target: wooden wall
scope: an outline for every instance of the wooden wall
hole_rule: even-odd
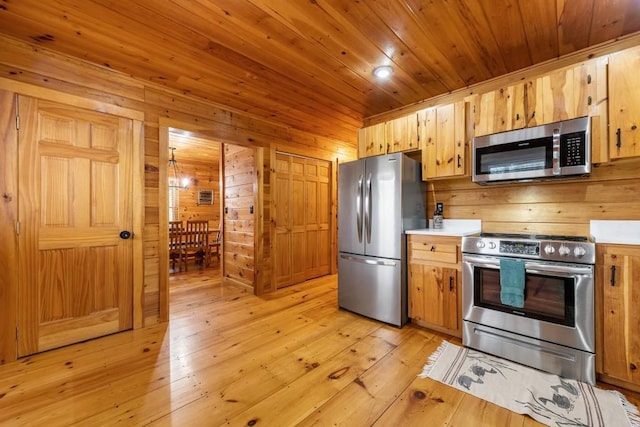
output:
[[[429,217],[432,217],[436,200],[444,203],[444,218],[467,219],[481,219],[483,232],[507,232],[589,236],[589,220],[640,220],[640,159],[595,165],[588,179],[511,184],[507,185],[482,186],[472,183],[470,178],[455,179],[428,182]]]
[[[161,256],[167,236],[160,230],[167,225],[160,208],[167,205],[161,178],[166,179],[167,152],[160,150],[160,123],[178,123],[177,128],[187,128],[206,138],[211,138],[222,143],[263,148],[267,150],[261,159],[265,160],[260,179],[269,179],[271,153],[276,150],[310,156],[331,161],[352,159],[357,156],[356,135],[349,141],[340,141],[295,130],[277,123],[264,121],[223,106],[170,91],[161,86],[140,81],[112,70],[5,37],[0,37],[0,76],[16,83],[16,89],[7,88],[18,92],[22,82],[47,90],[53,90],[144,112],[144,194],[145,218],[143,238],[144,242],[144,324],[151,324],[166,319],[166,311],[161,318],[161,303],[166,307],[161,291]],[[17,279],[3,274],[0,289],[0,337],[15,336],[10,306]],[[5,265],[13,265],[16,259],[13,235],[14,219],[12,210],[4,197],[3,211],[0,215],[0,230],[4,230],[0,249]],[[0,176],[0,194],[15,195],[12,167],[2,164],[4,157],[0,163],[3,167]],[[12,139],[12,118],[4,110],[0,118],[0,133],[5,141]],[[270,274],[265,274],[263,288],[268,290]],[[261,206],[261,215],[269,214],[269,207]],[[268,192],[268,181],[257,189]],[[266,203],[270,202],[268,194],[259,196]],[[269,233],[270,227],[261,227],[262,233]],[[268,225],[271,219],[266,217],[262,221]],[[261,247],[262,253],[269,253],[268,248]],[[9,156],[11,151],[2,150]]]
[[[220,185],[219,162],[212,164],[204,162],[200,162],[189,159],[181,159],[179,163],[180,171],[183,177],[188,177],[191,182],[186,190],[179,190],[179,219],[183,221],[192,220],[208,220],[210,228],[220,228],[220,212],[222,196],[220,189]],[[213,190],[214,194],[213,205],[198,205],[198,190]]]

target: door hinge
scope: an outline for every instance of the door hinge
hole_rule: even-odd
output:
[[[15,231],[16,235],[20,236],[20,221],[16,221],[15,226]]]
[[[15,127],[16,125],[16,130],[20,130],[20,116],[18,115],[16,115],[16,120]]]

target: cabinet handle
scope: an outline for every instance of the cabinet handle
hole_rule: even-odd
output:
[[[637,367],[634,363],[630,363],[630,369],[631,371],[635,371],[637,368]]]
[[[615,286],[615,279],[616,267],[617,266],[613,265],[611,267],[611,275],[610,282],[611,286]]]
[[[457,167],[460,168],[461,168],[461,155],[458,154],[457,157]]]
[[[587,105],[589,105],[589,107],[592,103],[592,97],[590,96],[588,96],[587,101]]]
[[[430,249],[430,251],[434,252],[436,249],[434,245],[432,245]]]
[[[449,281],[449,288],[450,292],[453,292],[454,288],[454,281],[453,276],[450,276]]]
[[[520,120],[519,113],[516,113],[516,120],[519,121]]]
[[[619,127],[616,132],[616,136],[617,140],[616,145],[619,149],[621,146],[621,130]]]
[[[587,84],[591,84],[592,80],[592,78],[591,74],[588,74],[587,77]]]

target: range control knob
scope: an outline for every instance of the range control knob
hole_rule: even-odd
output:
[[[494,242],[489,242],[488,247],[491,249],[495,249],[496,247],[496,243]]]
[[[579,258],[584,256],[586,254],[586,250],[582,247],[580,246],[576,246],[574,250],[574,253],[575,257]]]
[[[484,248],[485,246],[485,242],[483,241],[478,241],[476,244],[477,247],[480,248]]]
[[[551,244],[547,244],[544,249],[544,252],[549,255],[555,253],[555,249]]]
[[[559,247],[559,255],[564,256],[565,256],[569,255],[571,251],[568,246],[567,248],[564,244]]]

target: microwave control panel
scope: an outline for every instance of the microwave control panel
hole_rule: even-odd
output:
[[[573,166],[580,166],[585,165],[586,159],[585,147],[586,147],[586,132],[576,132],[572,133],[561,135],[560,148],[560,167]]]

